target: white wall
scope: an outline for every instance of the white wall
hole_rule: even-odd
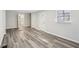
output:
[[[26,28],[27,26],[31,26],[31,14],[29,13],[25,13],[25,24]]]
[[[6,23],[5,25],[6,18],[5,11],[4,10],[0,10],[0,46],[2,42],[2,38],[3,39],[5,32],[6,34],[6,29],[5,31],[6,27]]]
[[[6,12],[6,21],[7,19],[6,23],[7,27],[6,25],[7,29],[16,28],[18,27],[17,23],[18,19],[18,14],[20,14],[20,13],[15,11],[9,10]],[[30,26],[30,20],[31,22],[30,17],[31,19],[30,13],[21,13],[25,15],[25,26]]]
[[[39,22],[38,13],[32,13],[31,16],[31,26],[37,29],[39,29]]]
[[[7,29],[13,28],[17,28],[17,12],[12,11],[8,10],[10,11],[6,11],[6,25]]]
[[[51,10],[49,11],[43,11],[35,13],[32,13],[31,18],[32,16],[32,27],[34,27],[34,28],[42,30],[48,33],[56,35],[67,39],[70,40],[74,41],[79,43],[79,11],[71,11],[72,15],[71,17],[72,17],[71,21],[73,22],[70,24],[60,24],[55,22],[56,18],[56,12],[54,9],[53,11]]]

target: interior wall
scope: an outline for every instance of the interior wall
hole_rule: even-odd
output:
[[[39,29],[39,22],[38,13],[32,13],[31,16],[31,26],[37,29]]]
[[[29,13],[25,13],[25,24],[26,28],[27,26],[31,26],[31,14]]]
[[[6,23],[6,17],[5,12],[6,14],[5,10],[0,10],[0,45],[1,47],[2,40],[4,36],[4,35],[6,32],[6,26],[5,21]]]
[[[10,10],[6,11],[6,21],[7,19],[6,24],[7,26],[6,27],[7,29],[16,28],[18,27],[18,21],[17,23],[18,19],[18,14],[21,14],[20,12],[12,11],[13,10]],[[30,13],[23,13],[22,14],[24,14],[25,18],[24,20],[25,22],[24,26],[30,26],[31,22],[31,17]]]
[[[7,11],[6,12],[6,28],[8,29],[13,28],[17,28],[17,17],[18,19],[17,14],[19,13],[9,10]]]
[[[33,13],[31,14],[32,20],[31,18],[32,22],[32,27],[34,27],[35,28],[46,32],[60,37],[70,40],[74,41],[79,43],[79,27],[78,29],[79,25],[78,27],[79,23],[79,11],[77,10],[75,10],[71,11],[71,21],[73,21],[69,24],[61,24],[56,22],[56,11],[54,10],[50,10],[48,11],[44,11]]]

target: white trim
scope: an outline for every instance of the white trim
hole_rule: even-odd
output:
[[[79,43],[79,41],[75,40],[70,39],[72,38],[64,37],[63,36],[53,33],[51,33],[44,31],[45,32],[49,34],[57,36],[61,38],[69,40],[76,43]],[[40,29],[38,29],[34,27],[32,28],[34,28],[38,30]],[[41,30],[42,31],[44,30]]]
[[[72,40],[71,38],[60,36],[62,35],[58,35],[53,33],[54,34],[49,33],[49,34],[57,36],[62,38],[65,39],[78,43],[79,43],[79,41],[75,40]]]

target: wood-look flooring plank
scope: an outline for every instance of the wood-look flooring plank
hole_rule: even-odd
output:
[[[67,42],[69,43],[68,45],[66,40],[66,42],[60,38],[56,36],[47,34],[47,33],[37,30],[33,28],[22,27],[24,28],[20,29],[8,29],[7,32],[6,37],[7,35],[7,39],[5,38],[4,40],[8,40],[6,42],[8,43],[6,43],[8,48],[72,48],[76,46],[79,47],[78,45],[74,44],[70,43],[72,42]]]

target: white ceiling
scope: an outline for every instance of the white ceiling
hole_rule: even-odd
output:
[[[29,13],[41,11],[39,10],[13,10],[20,13]]]

